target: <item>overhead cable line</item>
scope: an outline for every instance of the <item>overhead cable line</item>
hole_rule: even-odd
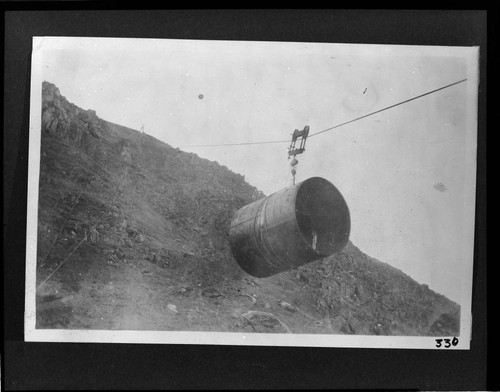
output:
[[[352,120],[339,124],[321,131],[313,133],[308,136],[311,137],[323,133],[359,120],[376,114],[404,104],[409,102],[423,97],[439,91],[453,86],[466,81],[468,79],[464,79],[453,83],[439,88],[425,93],[409,99],[400,102],[384,108],[378,110],[356,118]]]
[[[336,125],[326,129],[310,134],[309,137],[310,137],[329,131],[354,122],[359,120],[379,113],[404,104],[423,97],[445,89],[464,82],[467,81],[467,78],[461,80],[444,86],[427,92],[392,105],[364,115],[342,123]],[[219,147],[232,146],[251,145],[266,144],[289,143],[289,140],[277,140],[275,141],[249,142],[237,143],[210,144],[200,145],[188,145],[180,146],[184,148],[189,147],[193,148],[202,147]]]
[[[217,144],[197,145],[190,145],[180,146],[183,147],[212,147],[233,146],[247,145],[268,144],[287,143],[290,141],[286,140],[278,140],[276,141],[253,142],[233,143]]]

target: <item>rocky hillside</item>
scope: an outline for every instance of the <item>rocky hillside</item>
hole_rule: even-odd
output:
[[[411,335],[458,335],[460,309],[458,305],[418,283],[401,271],[366,255],[351,243],[339,254],[269,278],[255,279],[241,270],[232,257],[227,240],[228,225],[233,214],[241,207],[264,196],[259,190],[245,182],[244,177],[218,164],[172,147],[146,134],[102,120],[91,110],[83,110],[67,101],[53,84],[43,82],[43,88],[37,265],[37,328],[160,330],[203,330],[207,331]]]

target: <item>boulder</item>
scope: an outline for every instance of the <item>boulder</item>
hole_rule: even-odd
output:
[[[267,333],[291,333],[290,329],[284,323],[271,313],[259,311],[250,311],[241,315],[243,322],[243,326],[250,326],[254,332]]]

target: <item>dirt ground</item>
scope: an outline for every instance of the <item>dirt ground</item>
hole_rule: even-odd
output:
[[[455,320],[442,316],[450,314],[449,305],[445,300],[434,304],[430,312],[425,304],[417,308],[418,302],[396,308],[394,297],[363,293],[370,289],[366,283],[350,291],[347,285],[339,284],[339,291],[331,290],[337,282],[349,281],[339,260],[331,257],[293,271],[262,279],[254,278],[244,273],[217,279],[209,273],[211,260],[197,258],[187,253],[167,264],[154,262],[145,258],[141,248],[128,247],[114,250],[118,257],[108,258],[112,251],[86,244],[81,247],[79,255],[67,260],[37,291],[37,328],[91,329],[106,330],[251,332],[286,333],[421,335],[436,333],[441,334],[447,329],[456,329]],[[229,257],[211,262],[236,263]],[[44,281],[44,273],[40,273],[39,284]],[[54,269],[49,267],[45,273]]]
[[[272,279],[272,282],[247,276],[235,281],[222,280],[219,284],[208,286],[201,281],[195,285],[186,272],[186,265],[193,260],[185,259],[186,264],[173,267],[162,267],[142,258],[141,253],[128,248],[122,259],[108,263],[102,255],[96,254],[90,250],[84,253],[87,259],[82,259],[83,254],[68,261],[58,272],[62,279],[55,277],[43,284],[37,292],[37,328],[125,330],[198,331],[309,333],[339,333],[323,317],[319,311],[309,306],[306,310],[300,298],[307,298],[307,293],[284,279]]]

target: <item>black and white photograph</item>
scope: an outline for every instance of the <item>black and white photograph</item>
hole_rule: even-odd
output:
[[[34,36],[31,72],[25,320],[25,341],[196,344],[435,349],[437,338],[452,349],[470,349],[477,147],[478,47],[287,42]]]

